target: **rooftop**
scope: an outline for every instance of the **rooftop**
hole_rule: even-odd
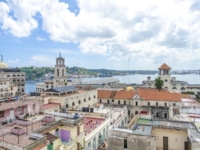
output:
[[[162,70],[170,70],[172,68],[170,67],[166,64],[164,63],[157,69]]]
[[[19,101],[6,102],[2,102],[0,106],[0,110],[3,111],[1,110],[6,110],[11,108],[15,108],[23,106],[26,106],[28,104],[32,104],[39,103],[39,101],[33,100],[27,100],[29,101],[23,100],[25,101],[21,100]]]
[[[92,116],[91,117],[87,116],[89,117],[84,117],[84,128],[85,130],[84,131],[86,135],[90,133],[91,132],[96,128],[102,123],[106,120],[105,119],[104,117],[99,118]]]
[[[42,122],[37,122],[33,124],[33,125],[34,126],[30,125],[26,128],[26,126],[23,126],[18,124],[12,123],[4,125],[0,127],[0,140],[3,140],[8,143],[22,147],[25,147],[30,144],[36,141],[37,140],[31,139],[29,138],[32,131],[32,127],[34,131],[35,130],[38,129],[42,126]],[[15,127],[16,126],[22,128],[25,130],[25,133],[19,136],[19,144],[18,141],[18,135],[13,134],[11,133],[11,129]],[[3,137],[3,133],[4,135],[4,140]]]
[[[98,90],[98,98],[106,98],[121,99],[132,99],[133,97],[136,93],[136,91],[127,91],[123,90],[119,91],[103,90]]]
[[[160,91],[155,89],[143,88],[139,88],[137,91],[139,96],[141,96],[139,97],[145,100],[149,100],[162,101],[172,101],[181,102],[181,94],[177,93],[171,93],[166,90],[162,90]]]
[[[78,89],[74,86],[61,86],[63,87],[58,87],[49,89],[44,92],[49,92],[52,93],[50,92],[55,93],[60,93],[73,92],[78,91]]]
[[[53,107],[61,105],[58,103],[48,103],[50,104],[45,104],[40,107],[42,109],[47,109]]]

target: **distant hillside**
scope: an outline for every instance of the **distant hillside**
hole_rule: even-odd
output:
[[[26,79],[29,80],[33,80],[37,78],[40,78],[44,77],[45,74],[50,73],[54,73],[54,68],[46,67],[36,67],[30,66],[32,67],[25,67],[19,68],[24,72],[25,72],[26,75]]]
[[[73,75],[92,75],[97,76],[98,74],[109,75],[118,75],[135,74],[153,74],[158,73],[158,71],[142,70],[132,70],[128,71],[118,70],[100,69],[89,69],[78,67],[67,67],[67,73]],[[39,78],[43,78],[45,74],[51,73],[54,74],[54,68],[50,67],[35,67],[32,66],[28,67],[24,67],[20,68],[22,71],[26,73],[26,76],[27,80],[33,80]]]

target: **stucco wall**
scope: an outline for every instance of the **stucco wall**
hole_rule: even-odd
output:
[[[107,144],[108,142],[107,149],[108,150],[134,150],[156,150],[156,144],[155,137],[148,136],[134,135],[130,133],[117,131],[109,131],[111,135],[111,136],[107,138]],[[127,148],[124,148],[124,139],[127,139]]]
[[[161,148],[162,150],[163,146],[163,137],[168,137],[168,143],[169,149],[178,150],[184,150],[184,142],[187,142],[187,131],[181,130],[181,131],[170,129],[157,129],[155,128],[153,132],[156,137],[156,146],[157,148]]]

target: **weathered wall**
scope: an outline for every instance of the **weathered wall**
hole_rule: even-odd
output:
[[[107,150],[125,150],[123,149],[130,150],[156,150],[156,142],[155,137],[150,136],[134,135],[130,133],[117,131],[112,131],[111,135],[107,140],[108,145]],[[124,147],[124,139],[127,139],[127,149],[125,148]]]

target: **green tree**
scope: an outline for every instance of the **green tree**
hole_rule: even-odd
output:
[[[162,90],[163,84],[163,79],[162,81],[160,77],[159,77],[155,79],[155,85],[153,85],[157,88],[155,89],[158,89],[159,91]]]

